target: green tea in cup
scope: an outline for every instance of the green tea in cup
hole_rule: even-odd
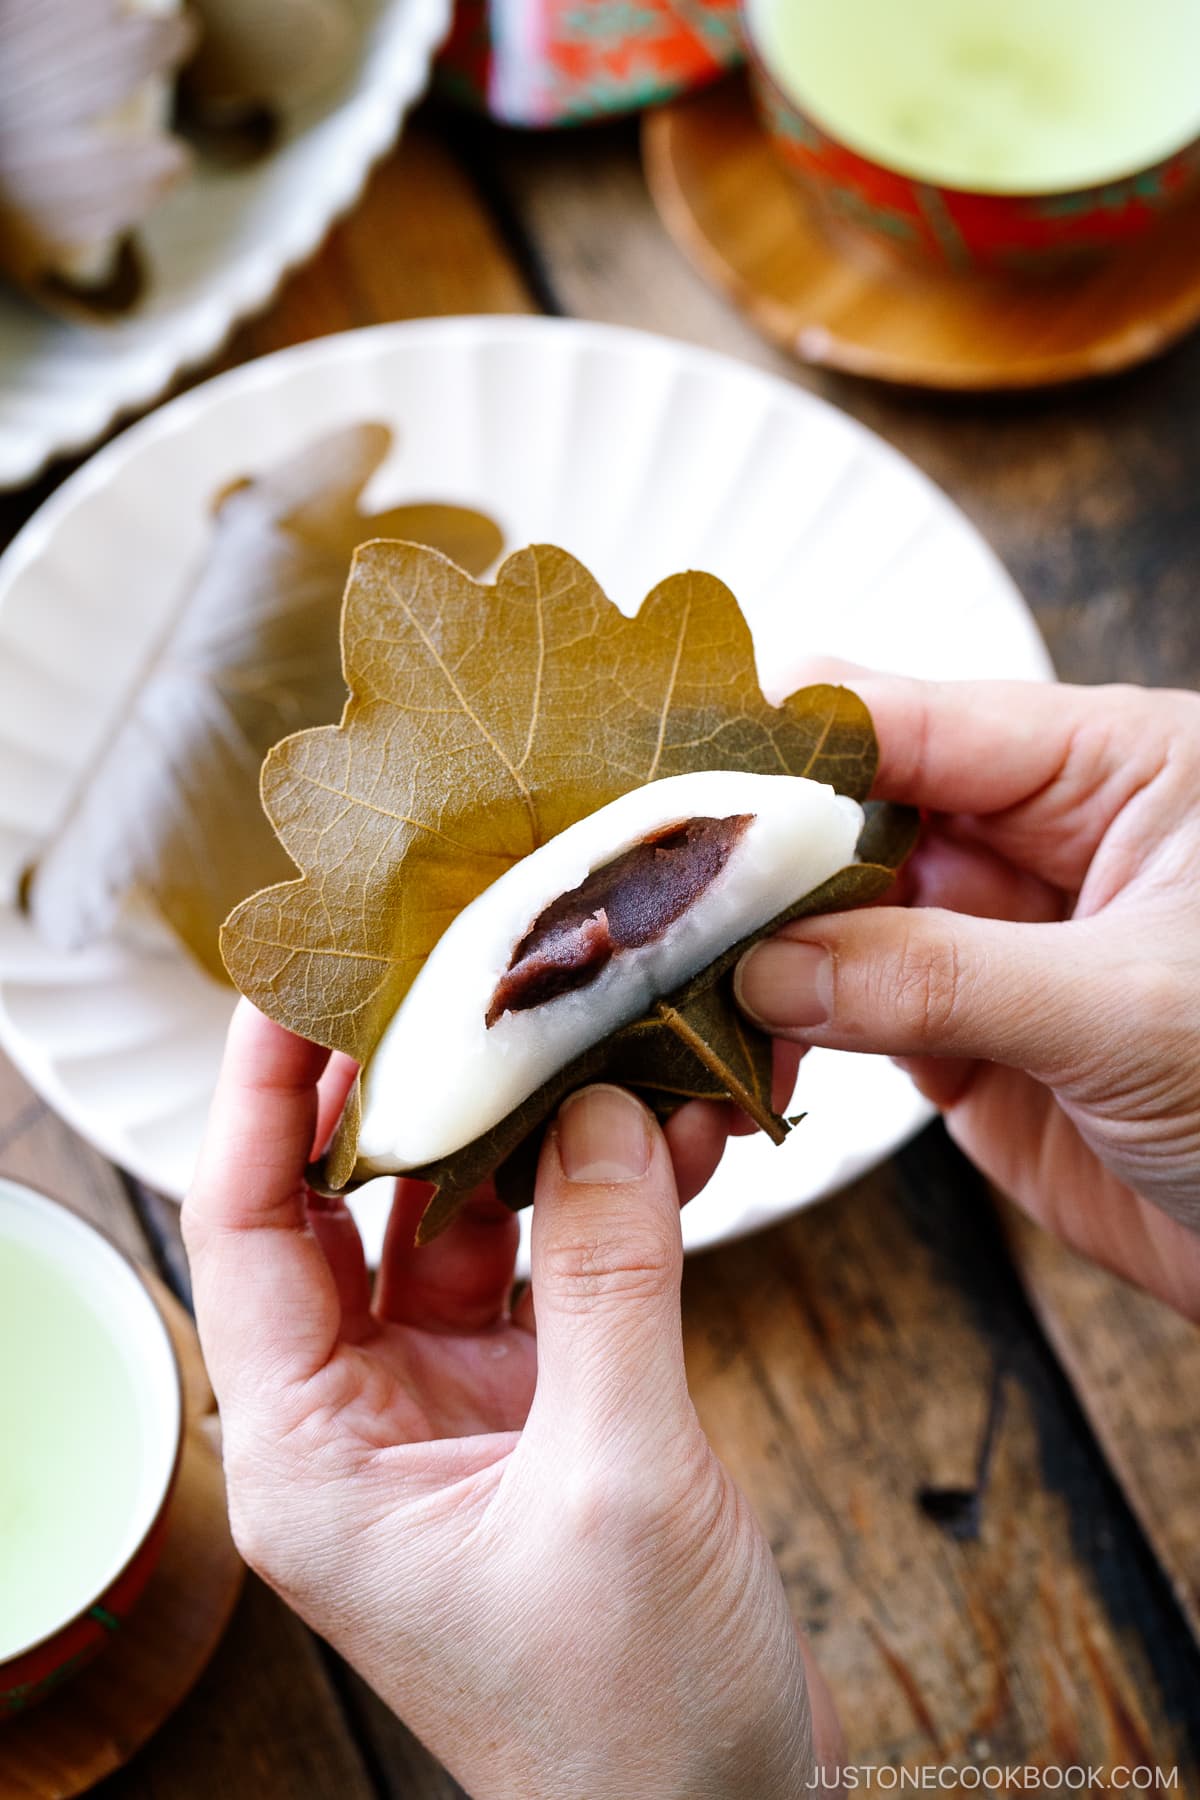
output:
[[[960,267],[1028,269],[1054,261],[1057,252],[1095,252],[1131,241],[1194,188],[1200,169],[1200,0],[741,0],[755,87],[767,129],[815,199],[893,248]]]
[[[0,1178],[0,1718],[29,1702],[116,1630],[148,1574],[177,1459],[182,1424],[178,1375],[164,1321],[131,1264],[83,1220],[35,1191]]]
[[[118,1565],[139,1485],[142,1452],[136,1391],[118,1348],[100,1320],[48,1258],[35,1249],[0,1240],[0,1408],[0,1660],[43,1633],[49,1621],[69,1617],[83,1594],[103,1588],[105,1575]]]
[[[990,192],[1048,192],[1090,186],[1157,162],[1200,131],[1200,5],[1190,0],[773,0],[753,7],[759,48],[778,81],[839,141],[881,163],[937,185]]]

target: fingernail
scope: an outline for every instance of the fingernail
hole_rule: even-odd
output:
[[[816,1027],[828,1021],[831,1008],[831,962],[827,951],[820,946],[781,938],[767,940],[752,948],[740,962],[735,975],[735,993],[740,1005],[750,1016],[770,1030],[802,1030]]]
[[[619,1183],[638,1179],[645,1174],[650,1161],[651,1147],[648,1114],[639,1101],[618,1087],[603,1084],[590,1086],[567,1098],[558,1115],[559,1157],[568,1181],[584,1183]]]

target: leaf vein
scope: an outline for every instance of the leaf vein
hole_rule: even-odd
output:
[[[674,658],[661,705],[655,749],[646,778],[647,782],[654,780],[662,757],[669,714],[672,705],[691,612],[692,602],[690,594],[684,606],[676,643]]]
[[[528,816],[532,840],[535,845],[541,842],[536,809],[532,795],[519,770],[504,751],[503,747],[471,705],[448,665],[414,611],[394,585],[390,585],[388,591],[408,619],[424,645],[429,656],[459,701],[464,714],[476,728],[480,735],[492,748],[501,764],[508,770],[524,802]]]

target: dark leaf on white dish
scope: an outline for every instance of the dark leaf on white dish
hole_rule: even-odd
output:
[[[338,626],[347,567],[356,544],[378,532],[420,535],[482,570],[499,554],[502,537],[493,522],[469,509],[437,504],[398,507],[372,515],[360,511],[361,492],[388,452],[390,433],[380,425],[362,425],[328,436],[264,475],[230,485],[218,502],[211,548],[191,589],[119,716],[110,740],[86,770],[67,813],[24,883],[26,904],[41,933],[60,947],[80,947],[108,934],[127,895],[150,903],[209,973],[226,980],[218,946],[220,924],[239,899],[293,871],[258,801],[263,756],[282,736],[337,719],[346,696],[338,652]]]

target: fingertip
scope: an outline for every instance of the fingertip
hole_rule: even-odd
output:
[[[232,1086],[247,1090],[287,1093],[313,1087],[330,1059],[330,1051],[295,1034],[260,1011],[252,1002],[242,995],[234,1009],[227,1035],[218,1093]]]
[[[828,952],[822,944],[796,940],[786,926],[782,932],[753,946],[740,960],[734,972],[734,996],[742,1011],[758,1026],[775,1036],[801,1036],[828,1021],[832,1002],[832,974]]]
[[[650,1108],[628,1090],[607,1084],[594,1084],[568,1097],[543,1137],[536,1180],[533,1226],[535,1244],[548,1242],[554,1232],[571,1232],[576,1215],[600,1222],[607,1231],[618,1218],[639,1223],[655,1211],[656,1200],[672,1213],[678,1212],[678,1187],[668,1139]]]
[[[190,1219],[205,1218],[224,1227],[252,1229],[262,1225],[301,1222],[304,1203],[302,1174],[311,1146],[317,1107],[316,1085],[330,1052],[293,1034],[243,999],[234,1010],[200,1155],[186,1204]]]
[[[294,1034],[262,1012],[245,994],[239,994],[231,1017],[227,1041],[240,1048],[244,1044],[259,1042],[268,1043],[277,1038],[281,1040],[294,1038]]]
[[[648,1173],[661,1133],[651,1110],[632,1092],[615,1084],[595,1083],[570,1094],[561,1105],[552,1131],[548,1135],[551,1155],[563,1180],[570,1185],[605,1186],[639,1181]]]

